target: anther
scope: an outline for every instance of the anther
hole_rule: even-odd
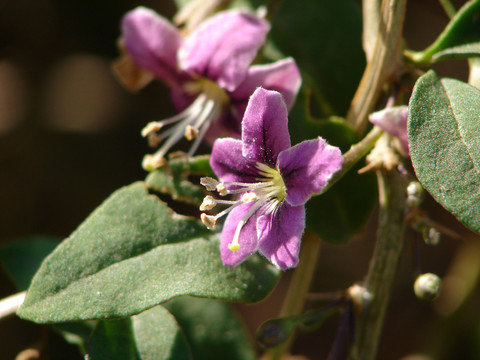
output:
[[[187,125],[185,129],[185,133],[184,135],[186,139],[190,141],[196,138],[199,132],[199,130],[190,125]]]
[[[212,191],[216,190],[216,186],[220,183],[218,181],[210,177],[202,177],[200,180],[200,184],[205,187],[207,191]]]
[[[206,213],[202,213],[200,217],[202,222],[208,229],[212,230],[214,229],[216,224],[216,220],[215,216],[204,214]]]
[[[223,182],[216,184],[216,189],[219,194],[219,195],[224,196],[228,194],[228,191],[224,183]]]
[[[163,136],[160,135],[155,132],[151,132],[153,133],[148,134],[148,143],[150,147],[156,148],[163,140]]]
[[[217,201],[212,196],[208,195],[207,195],[200,206],[200,210],[203,211],[207,211],[212,209],[217,205]]]
[[[247,203],[257,201],[258,199],[258,195],[253,192],[248,192],[250,193],[246,193],[241,197],[241,201],[244,203]]]
[[[146,155],[145,155],[143,160],[142,162],[142,166],[145,170],[150,171],[152,171],[162,166],[167,162],[165,158],[161,157],[160,158],[156,156],[148,154]]]
[[[163,126],[164,125],[160,122],[154,122],[156,121],[148,123],[143,129],[142,128],[141,134],[144,138],[152,133],[159,131]]]

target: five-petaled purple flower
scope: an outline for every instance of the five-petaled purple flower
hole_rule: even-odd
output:
[[[201,183],[209,190],[216,190],[221,195],[234,194],[238,196],[238,200],[222,200],[207,196],[201,207],[202,211],[211,209],[218,203],[232,206],[214,216],[202,213],[202,220],[209,228],[213,228],[218,218],[228,213],[222,232],[220,249],[223,263],[229,266],[236,266],[258,250],[281,270],[297,266],[301,239],[305,226],[305,204],[312,195],[321,192],[333,174],[341,168],[343,161],[340,149],[327,144],[322,138],[306,141],[291,147],[287,123],[287,107],[280,93],[258,88],[251,97],[247,106],[242,123],[242,140],[223,138],[215,141],[210,160],[211,167],[220,181],[203,177]]]
[[[171,86],[173,99],[176,106],[184,111],[171,118],[159,122],[149,123],[142,133],[149,137],[151,145],[158,145],[164,137],[168,137],[157,152],[153,155],[147,155],[144,160],[144,168],[151,170],[163,164],[165,155],[172,146],[185,136],[189,140],[195,140],[188,154],[194,153],[214,120],[220,118],[224,119],[224,128],[238,129],[249,97],[257,87],[261,86],[265,88],[278,91],[283,95],[288,106],[292,106],[301,83],[299,71],[294,60],[290,58],[284,59],[271,64],[250,66],[260,47],[264,44],[270,26],[266,20],[251,13],[234,10],[221,12],[209,18],[202,23],[191,33],[184,37],[174,25],[150,9],[138,7],[125,15],[122,22],[123,44],[128,54],[137,66],[148,71]],[[157,133],[162,126],[177,123],[162,134]],[[221,127],[215,126],[214,131],[218,132]]]

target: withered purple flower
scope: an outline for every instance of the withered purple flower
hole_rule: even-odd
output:
[[[322,138],[306,141],[291,147],[287,123],[287,107],[280,93],[258,88],[250,98],[242,122],[242,140],[227,138],[218,139],[214,144],[210,161],[211,167],[219,179],[203,178],[201,182],[209,190],[217,190],[220,195],[234,194],[239,200],[221,200],[207,196],[200,210],[210,210],[218,203],[232,205],[216,215],[202,214],[202,220],[208,227],[213,228],[217,220],[228,213],[222,232],[220,250],[224,265],[236,266],[258,250],[281,270],[297,266],[301,240],[305,225],[305,204],[313,194],[321,192],[333,174],[341,168],[343,161],[340,149],[327,144]]]
[[[156,145],[166,139],[155,155],[147,155],[144,160],[144,167],[149,170],[163,165],[165,153],[184,136],[190,140],[195,139],[190,150],[189,156],[195,152],[213,121],[223,119],[223,129],[234,129],[239,127],[248,99],[255,89],[260,86],[281,92],[288,106],[292,106],[301,83],[299,71],[294,60],[290,58],[284,59],[271,64],[250,66],[260,47],[264,44],[270,26],[266,20],[251,13],[234,10],[221,12],[207,19],[184,38],[181,33],[175,26],[152,10],[142,7],[138,7],[125,15],[122,22],[122,33],[124,47],[137,66],[148,71],[171,86],[173,99],[176,106],[183,111],[171,118],[149,124],[143,131],[143,136],[148,136],[151,143]],[[173,126],[163,133],[156,134],[165,125]],[[217,136],[222,126],[214,126]]]
[[[378,126],[384,131],[398,139],[399,141],[397,148],[403,156],[408,156],[409,152],[407,133],[407,124],[409,111],[407,105],[400,106],[388,107],[382,110],[373,113],[369,115],[369,121]]]

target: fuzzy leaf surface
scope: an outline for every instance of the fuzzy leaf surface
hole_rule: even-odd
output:
[[[157,306],[133,317],[119,320],[100,321],[94,331],[90,339],[88,350],[88,360],[95,360],[112,359],[121,360],[145,360],[149,359],[168,360],[188,360],[192,359],[190,354],[188,345],[175,319],[167,310],[160,306]]]
[[[20,317],[40,323],[78,320],[115,318],[133,315],[178,296],[188,295],[244,302],[254,302],[263,299],[273,288],[280,272],[257,255],[235,268],[224,267],[219,256],[219,238],[196,219],[178,215],[155,196],[149,194],[145,183],[138,182],[119,190],[113,194],[87,218],[71,236],[62,242],[50,256],[45,259],[33,280],[23,304],[17,312]]]
[[[475,232],[480,233],[480,90],[458,80],[446,78],[439,78],[434,71],[430,71],[417,81],[410,103],[410,112],[408,124],[408,135],[411,159],[418,178],[427,191],[444,207],[459,219],[462,223]]]
[[[230,305],[224,302],[216,300],[187,297],[174,299],[163,305],[166,308],[175,316],[176,320],[180,325],[190,346],[191,351],[195,360],[222,360],[226,358],[230,360],[248,360],[257,358],[254,348],[251,341],[247,335],[243,325]]]

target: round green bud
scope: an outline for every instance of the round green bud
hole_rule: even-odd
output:
[[[417,181],[411,181],[407,187],[407,205],[411,208],[418,207],[421,203],[423,199],[424,195],[424,190],[421,184]]]
[[[441,280],[436,274],[430,273],[425,273],[419,276],[418,276],[414,284],[414,290],[416,297],[422,300],[430,301],[437,297],[440,292],[441,288]]]

